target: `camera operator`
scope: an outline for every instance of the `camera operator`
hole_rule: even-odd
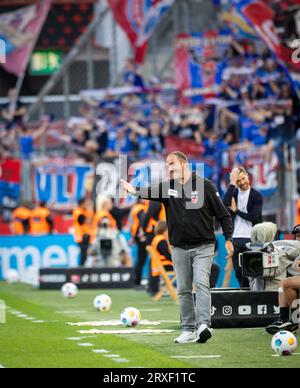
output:
[[[109,218],[103,218],[98,228],[97,234],[95,240],[90,249],[89,254],[90,258],[87,266],[90,267],[105,267],[109,268],[128,267],[126,268],[132,267],[132,259],[130,253],[129,247],[125,237],[118,229],[116,229]]]
[[[233,243],[234,245],[234,254],[232,259],[235,273],[241,288],[245,288],[249,287],[249,281],[247,278],[243,278],[240,266],[239,265],[239,254],[247,251],[246,244],[251,242],[251,231],[254,226],[262,221],[263,198],[261,194],[251,187],[248,172],[243,168],[235,168],[230,175],[230,185],[224,199],[224,203],[230,212],[234,223]]]

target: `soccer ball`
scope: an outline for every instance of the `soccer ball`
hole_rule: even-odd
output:
[[[141,314],[139,310],[133,307],[128,307],[121,313],[121,317],[120,318],[123,325],[128,327],[132,327],[136,326],[140,323],[141,319]]]
[[[78,293],[78,289],[76,285],[72,283],[67,283],[65,284],[64,284],[61,290],[64,297],[67,298],[74,298],[76,297]]]
[[[102,312],[106,312],[110,310],[112,304],[112,300],[111,299],[108,295],[103,294],[98,296],[94,299],[94,305],[95,309]]]
[[[296,350],[298,345],[296,337],[290,332],[286,331],[281,331],[274,335],[274,336],[272,340],[272,348],[275,352],[277,354],[281,356],[291,356]]]
[[[16,283],[18,283],[20,281],[20,277],[18,273],[15,269],[10,269],[6,272],[5,276],[7,283],[11,284]]]

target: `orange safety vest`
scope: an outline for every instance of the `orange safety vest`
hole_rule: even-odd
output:
[[[297,207],[296,223],[294,224],[299,225],[300,223],[300,200],[298,200]]]
[[[74,231],[74,236],[75,240],[77,243],[81,243],[84,235],[91,234],[92,231],[91,228],[92,221],[94,214],[92,210],[85,210],[79,207],[73,211],[73,217],[74,225],[73,223]],[[85,220],[84,224],[80,225],[78,221],[78,219],[82,214],[85,218]]]
[[[104,218],[105,218],[109,219],[111,228],[116,229],[117,229],[117,223],[115,219],[111,214],[110,212],[106,211],[103,210],[96,213],[94,218],[93,225],[93,231],[94,235],[96,235],[98,228]]]
[[[36,235],[49,234],[50,230],[49,225],[46,219],[51,214],[49,210],[45,208],[37,207],[31,213],[30,225],[31,233],[32,235]]]
[[[136,238],[140,224],[138,216],[141,211],[145,212],[148,205],[139,203],[134,205],[131,212],[131,216],[130,216],[132,220],[131,231],[131,236]]]
[[[163,241],[167,241],[168,245],[168,249],[171,254],[171,249],[170,245],[166,239],[163,235],[158,235],[154,237],[151,246],[152,244],[153,254],[151,258],[151,268],[152,276],[155,277],[160,276],[161,273],[159,268],[157,264],[159,260],[160,262],[163,266],[173,266],[173,262],[169,260],[158,251],[158,245]]]
[[[24,235],[25,233],[24,227],[22,221],[26,220],[30,220],[31,214],[31,210],[27,209],[28,208],[18,207],[13,213],[13,222],[12,226],[13,228],[13,232],[17,235]]]
[[[151,218],[149,221],[148,225],[146,229],[146,233],[150,234],[153,233],[153,232],[159,221],[166,221],[166,214],[165,207],[162,203],[161,205],[161,209],[159,214],[158,219]]]

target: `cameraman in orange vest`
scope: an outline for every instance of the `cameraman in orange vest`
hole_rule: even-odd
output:
[[[30,233],[30,225],[31,211],[30,207],[28,203],[23,203],[23,205],[15,209],[13,213],[13,218],[11,226],[12,232],[16,235],[26,235]]]
[[[47,208],[46,203],[45,201],[42,201],[39,206],[32,210],[31,214],[30,225],[31,234],[36,236],[39,235],[46,235],[51,234],[53,233],[54,225],[50,210]]]
[[[159,260],[163,267],[165,268],[166,272],[174,272],[173,264],[171,256],[171,249],[168,238],[168,229],[166,221],[159,221],[155,229],[155,236],[153,240],[151,245],[153,250],[153,255],[151,261],[151,266],[152,280],[151,285],[150,292],[153,296],[159,292],[160,280],[160,270],[157,266],[156,262]]]
[[[90,205],[90,201],[87,199],[82,199],[78,202],[78,206],[73,212],[74,239],[78,244],[80,248],[80,266],[84,266],[86,261],[90,242],[91,242],[92,230],[92,226],[94,213]]]

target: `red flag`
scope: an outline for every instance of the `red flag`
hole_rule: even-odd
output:
[[[280,61],[292,72],[300,73],[300,61],[293,60],[295,49],[297,47],[293,47],[293,39],[296,44],[299,37],[299,33],[296,19],[298,15],[300,7],[300,0],[285,0],[275,3],[269,0],[243,0],[239,5],[240,10],[254,27],[256,31],[264,40],[272,51],[276,54]]]
[[[4,42],[5,50],[5,63],[1,63],[5,70],[18,76],[21,76],[26,70],[28,63],[36,42],[50,9],[52,0],[44,0],[39,3],[28,7],[21,8],[16,11],[4,14],[0,14],[0,40]]]

